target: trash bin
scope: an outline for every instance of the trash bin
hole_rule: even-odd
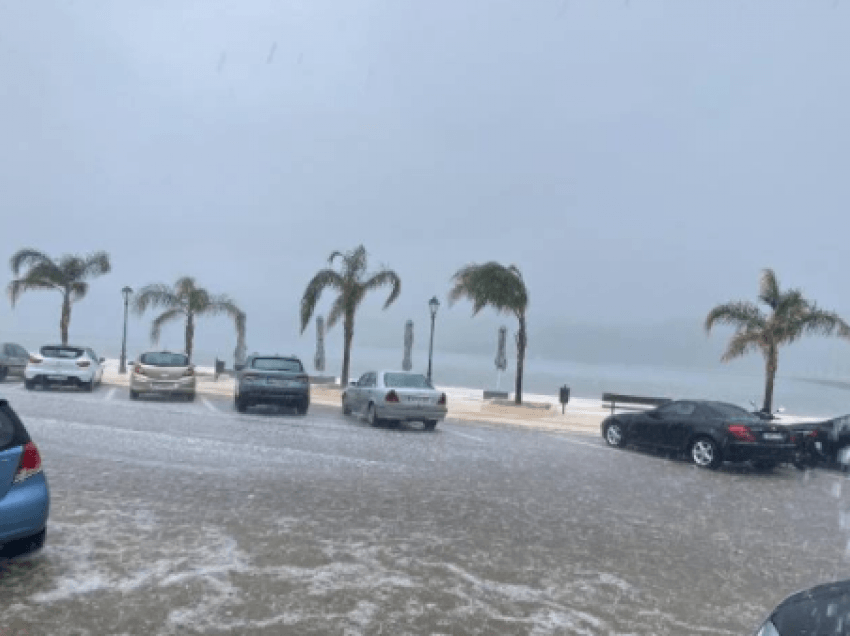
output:
[[[562,415],[565,411],[565,405],[569,402],[570,394],[570,389],[566,384],[560,388],[559,393],[559,400],[562,406]]]

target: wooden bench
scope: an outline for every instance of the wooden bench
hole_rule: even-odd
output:
[[[602,397],[603,407],[610,407],[612,415],[614,412],[616,404],[651,406],[659,406],[671,401],[669,398],[648,397],[609,393],[603,393]]]

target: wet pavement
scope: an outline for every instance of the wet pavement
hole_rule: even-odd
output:
[[[608,449],[601,439],[448,420],[432,433],[416,428],[374,429],[327,406],[314,406],[306,417],[263,408],[239,416],[229,400],[206,397],[195,402],[129,401],[126,391],[104,386],[91,393],[25,391],[18,383],[4,382],[0,391],[20,414],[40,448],[53,494],[46,548],[37,555],[0,565],[0,635],[209,634],[595,634],[612,635],[750,634],[768,608],[799,587],[850,576],[850,483],[839,473],[781,468],[766,474],[731,465],[713,473],[651,452]]]

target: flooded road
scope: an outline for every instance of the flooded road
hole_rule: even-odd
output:
[[[18,384],[4,383],[0,389],[24,420],[40,449],[53,496],[45,549],[37,556],[0,565],[0,634],[394,634],[563,634],[614,635],[749,634],[768,609],[793,590],[849,575],[850,483],[836,473],[781,468],[768,474],[731,466],[711,473],[653,453],[608,449],[600,439],[447,421],[431,434],[415,428],[373,429],[328,407],[314,406],[306,417],[270,410],[238,415],[229,401],[206,398],[193,403],[128,400],[125,392],[102,387],[91,394],[25,392]]]

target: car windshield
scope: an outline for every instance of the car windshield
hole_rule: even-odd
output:
[[[429,388],[434,389],[433,385],[429,382],[426,376],[420,374],[398,373],[384,373],[384,386],[392,388]]]
[[[189,365],[189,360],[187,355],[179,353],[157,352],[151,352],[140,355],[139,363],[146,365],[168,367],[181,367]]]
[[[714,402],[705,406],[717,417],[725,419],[745,420],[755,422],[761,422],[760,418],[740,407],[730,404],[718,403]]]
[[[285,358],[263,357],[265,358],[255,358],[251,366],[254,369],[270,371],[293,372],[303,372],[303,367],[299,361]]]
[[[85,350],[79,348],[65,347],[45,346],[40,349],[42,356],[51,358],[72,359],[78,358],[82,356]]]

